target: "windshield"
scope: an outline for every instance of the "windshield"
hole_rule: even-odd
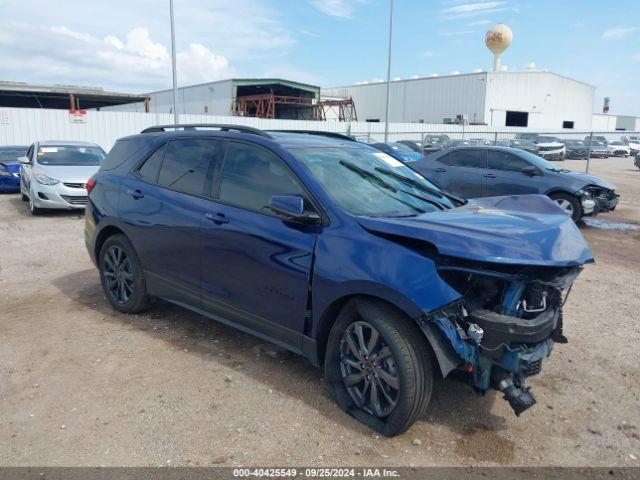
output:
[[[0,150],[0,162],[11,161],[16,161],[18,158],[26,155],[27,149],[4,149]]]
[[[614,145],[620,146],[625,145],[623,142],[620,141],[614,141],[609,144]]]
[[[565,145],[569,145],[577,147],[584,146],[583,142],[574,140],[566,140],[564,141]]]
[[[414,216],[422,213],[453,208],[455,203],[443,192],[421,175],[386,153],[368,148],[299,148],[290,150],[300,162],[305,165],[329,196],[345,210],[355,215],[386,217],[395,217]]]
[[[540,143],[559,143],[560,141],[560,139],[556,137],[544,136],[539,136],[537,142]]]
[[[105,153],[101,148],[92,146],[77,146],[72,145],[68,146],[41,146],[37,153],[37,163],[41,165],[64,166],[100,166],[105,157]]]

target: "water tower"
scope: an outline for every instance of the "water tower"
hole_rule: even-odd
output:
[[[494,55],[494,59],[493,70],[497,72],[500,68],[500,56],[509,46],[513,38],[512,30],[504,24],[498,23],[487,32],[485,38],[485,43],[488,48]]]

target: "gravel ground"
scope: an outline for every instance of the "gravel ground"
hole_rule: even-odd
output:
[[[70,466],[225,465],[283,466],[298,465],[402,466],[539,465],[604,466],[640,465],[640,368],[638,363],[640,292],[640,230],[615,230],[603,228],[622,221],[640,229],[640,175],[630,159],[592,160],[591,171],[617,183],[623,199],[617,212],[598,217],[605,225],[581,227],[598,261],[587,267],[574,286],[564,317],[569,345],[558,345],[540,375],[530,381],[539,403],[517,419],[506,403],[493,395],[478,398],[467,386],[446,380],[438,385],[428,414],[403,435],[392,439],[380,438],[337,408],[327,397],[320,372],[304,360],[264,342],[174,306],[159,303],[147,315],[127,316],[113,312],[102,295],[97,273],[84,250],[82,214],[62,212],[32,218],[17,194],[0,196],[0,466]],[[585,162],[567,161],[562,166],[582,171]]]

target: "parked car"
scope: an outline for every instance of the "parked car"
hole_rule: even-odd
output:
[[[408,147],[415,152],[422,153],[423,147],[423,142],[419,140],[401,140],[396,143],[398,143],[402,144]]]
[[[518,149],[501,147],[464,147],[446,149],[413,164],[413,168],[449,192],[464,198],[491,197],[505,195],[543,194],[549,197],[577,222],[585,215],[593,215],[614,210],[618,203],[618,197],[613,184],[597,177],[560,168],[538,156]]]
[[[0,192],[10,192],[19,191],[19,177],[20,165],[18,161],[19,157],[24,156],[27,150],[27,146],[2,146],[0,149]]]
[[[396,142],[379,142],[371,145],[381,151],[382,151],[403,162],[411,162],[419,160],[423,158],[422,154],[418,153],[402,143]]]
[[[535,153],[545,159],[550,160],[564,160],[566,155],[566,149],[564,144],[559,138],[551,136],[543,135],[536,133],[525,132],[516,134],[516,140],[523,140],[531,142],[535,145],[536,151],[531,153]]]
[[[608,146],[608,141],[607,137],[600,135],[588,135],[584,137],[585,144],[590,141],[599,142],[605,145],[606,146]]]
[[[609,153],[608,145],[605,143],[597,140],[591,141],[591,158],[608,158],[610,154]],[[587,140],[583,143],[588,147],[590,142]]]
[[[535,143],[530,140],[525,138],[526,139],[514,139],[510,140],[506,146],[519,149],[535,154],[538,152],[538,148]]]
[[[608,143],[608,151],[611,156],[622,157],[627,157],[631,154],[630,149],[628,145],[621,141],[613,141]]]
[[[581,141],[572,139],[564,139],[563,142],[566,148],[566,159],[587,159],[589,155],[589,147]]]
[[[640,168],[640,153],[637,153],[635,157],[634,164],[639,170]]]
[[[422,145],[422,154],[425,155],[442,149],[447,147],[450,141],[450,137],[445,134],[428,134],[423,138]]]
[[[524,381],[539,372],[554,343],[563,341],[561,308],[564,296],[583,264],[594,261],[587,244],[573,222],[547,198],[539,195],[500,197],[465,202],[438,189],[409,166],[366,144],[319,135],[267,132],[247,127],[223,125],[220,131],[190,125],[154,127],[116,142],[99,171],[87,182],[88,199],[84,234],[89,255],[98,268],[104,293],[115,310],[126,313],[145,311],[153,298],[162,298],[285,347],[324,367],[324,379],[330,395],[348,413],[385,436],[403,432],[426,411],[436,378],[456,375],[480,391],[499,389],[518,416],[536,402]]]
[[[30,146],[25,157],[20,157],[21,168],[20,175],[20,190],[23,201],[29,201],[29,207],[32,214],[37,215],[44,209],[83,209],[86,203],[87,195],[85,188],[87,180],[98,170],[105,156],[105,152],[97,144],[82,142],[58,141],[38,141]]]
[[[640,136],[630,136],[626,137],[626,136],[621,138],[621,139],[625,144],[629,146],[630,152],[631,155],[635,155],[640,152]]]

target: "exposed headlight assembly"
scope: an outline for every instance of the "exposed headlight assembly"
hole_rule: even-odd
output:
[[[38,170],[34,170],[33,173],[34,177],[36,178],[37,182],[43,185],[47,185],[51,186],[60,183],[59,180],[54,179],[45,175],[42,171]]]

